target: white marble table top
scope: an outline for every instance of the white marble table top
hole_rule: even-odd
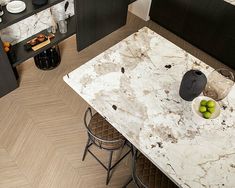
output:
[[[233,5],[235,5],[235,0],[224,0],[227,2]]]
[[[221,108],[221,114],[216,120],[200,120],[194,116],[191,107],[191,102],[184,101],[180,98],[178,93],[181,80],[183,75],[187,70],[194,69],[198,69],[208,75],[213,69],[207,65],[183,50],[159,35],[145,27],[138,32],[130,36],[80,67],[70,73],[64,77],[65,82],[71,87],[96,110],[102,115],[121,133],[144,154],[159,168],[180,187],[191,187],[195,188],[206,187],[216,188],[217,187],[235,187],[235,88],[233,88],[228,97],[224,100],[220,102]]]

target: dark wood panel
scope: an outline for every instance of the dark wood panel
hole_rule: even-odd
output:
[[[235,58],[234,54],[235,50],[235,6],[232,5],[222,0],[153,0],[151,8],[150,15],[151,19],[157,22],[161,25],[172,31],[189,42],[211,55],[232,68],[235,69]]]
[[[21,0],[24,1],[26,4],[26,9],[22,13],[14,14],[10,13],[6,10],[6,6],[3,7],[4,15],[0,17],[2,17],[2,21],[0,25],[0,30],[9,26],[26,18],[43,10],[49,8],[49,7],[54,5],[58,3],[64,1],[62,0],[48,0],[48,3],[46,5],[38,7],[33,5],[31,0]]]
[[[18,87],[18,84],[12,68],[9,61],[7,56],[3,50],[2,41],[0,40],[0,75],[0,97],[1,97],[12,91]]]
[[[215,41],[214,45],[212,47],[214,50],[213,54],[217,54],[219,55],[214,57],[216,57],[223,62],[235,70],[235,6],[233,6],[227,3],[224,4],[226,4],[224,14],[224,19],[222,19],[220,24],[218,28],[216,29],[216,33],[214,41]]]
[[[186,19],[186,15],[188,14],[189,8],[189,4],[190,0],[152,0],[152,2],[150,12],[150,17],[153,21],[157,22],[163,26],[167,28],[170,28],[174,33],[179,34],[183,31]]]
[[[77,16],[77,39],[78,51],[79,51],[85,48],[100,39],[121,27],[121,26],[125,25],[126,22],[129,0],[86,0],[87,1],[81,0],[75,0],[75,13]]]
[[[136,1],[137,0],[129,0],[129,4],[130,4]]]

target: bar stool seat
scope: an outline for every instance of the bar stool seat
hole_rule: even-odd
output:
[[[125,138],[108,122],[98,113],[95,113],[92,117],[92,118],[89,124],[88,123],[88,127],[93,134],[94,135],[96,136],[93,141],[98,145],[102,144],[102,147],[106,149],[113,150],[122,147],[125,141]],[[103,142],[100,140],[106,141],[108,142]],[[115,142],[112,142],[113,140]],[[95,139],[98,138],[100,139]],[[110,140],[111,142],[109,142]]]
[[[138,181],[140,181],[140,185],[143,185],[143,187],[152,188],[177,188],[177,186],[165,175],[150,161],[142,154],[141,154],[137,157],[135,167],[135,175],[138,183]]]

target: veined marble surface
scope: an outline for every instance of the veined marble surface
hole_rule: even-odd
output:
[[[235,188],[235,88],[233,88],[228,97],[224,100],[220,102],[221,108],[221,114],[216,120],[207,120],[199,119],[193,115],[190,102],[185,101],[181,99],[178,93],[181,80],[185,72],[191,69],[199,69],[207,75],[214,70],[213,69],[188,53],[154,32],[145,27],[138,32],[130,36],[80,67],[70,73],[64,77],[65,82],[71,87],[95,109],[102,115],[121,133],[169,177],[181,187],[189,187],[196,188],[207,187],[216,188],[218,187]]]
[[[227,2],[233,5],[235,5],[235,0],[224,0]]]
[[[12,43],[13,44],[15,44],[45,29],[46,29],[53,24],[53,17],[51,13],[52,12],[57,12],[54,19],[56,20],[59,16],[60,18],[61,12],[63,15],[64,6],[66,1],[70,2],[69,3],[69,6],[66,12],[66,17],[74,15],[74,0],[66,0],[52,7],[38,13],[12,25],[0,31],[0,36],[3,42],[4,41],[8,41]]]

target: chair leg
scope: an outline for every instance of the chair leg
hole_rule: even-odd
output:
[[[131,176],[122,188],[127,188],[127,187],[133,180],[133,178]]]
[[[107,186],[110,180],[110,176],[112,161],[113,151],[110,151],[109,161],[108,166],[107,173],[106,184]]]
[[[85,148],[82,160],[83,162],[85,158],[89,147],[90,142],[90,138],[88,137],[87,143]]]

